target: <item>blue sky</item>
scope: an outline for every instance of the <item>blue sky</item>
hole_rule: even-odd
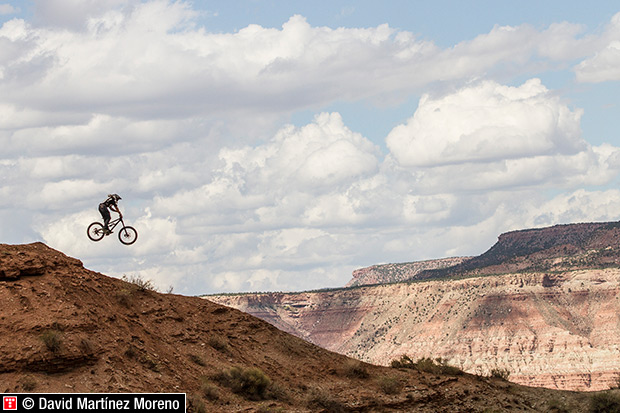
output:
[[[345,285],[354,269],[373,264],[479,254],[491,246],[499,234],[510,230],[574,222],[619,220],[620,203],[619,178],[620,7],[611,2],[389,1],[260,1],[76,0],[0,1],[0,144],[4,149],[0,155],[0,243],[42,242],[83,260],[87,267],[110,275],[137,274],[184,294],[268,290],[301,290]],[[111,192],[121,193],[123,214],[141,232],[137,244],[127,248],[111,237],[94,244],[84,237],[86,225],[99,218],[96,206]]]

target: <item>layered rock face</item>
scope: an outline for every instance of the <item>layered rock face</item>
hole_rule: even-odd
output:
[[[442,358],[470,373],[488,374],[494,369],[509,370],[511,381],[527,385],[569,390],[604,390],[616,385],[620,372],[620,245],[618,224],[581,224],[503,234],[495,246],[484,254],[449,268],[417,273],[426,281],[367,286],[309,293],[279,293],[208,297],[214,301],[237,308],[261,318],[284,330],[325,348],[369,362],[386,365],[405,353],[414,360],[421,357]],[[462,279],[434,279],[438,272],[453,277],[461,275]]]
[[[414,359],[422,357],[442,358],[468,372],[486,375],[496,368],[509,370],[511,381],[526,385],[568,390],[604,390],[615,384],[620,368],[620,270],[616,269],[569,271],[560,275],[540,273],[471,278],[462,280],[396,284],[311,293],[288,294],[276,293],[208,298],[214,301],[237,308],[268,321],[281,329],[328,349],[372,363],[385,365],[405,354]]]

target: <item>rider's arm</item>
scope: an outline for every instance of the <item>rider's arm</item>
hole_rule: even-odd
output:
[[[118,213],[121,218],[122,216],[122,214],[118,206],[119,205],[111,205],[110,209],[111,208],[114,211]]]

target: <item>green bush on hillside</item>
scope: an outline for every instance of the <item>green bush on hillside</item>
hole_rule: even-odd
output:
[[[593,413],[603,413],[620,412],[620,397],[617,393],[607,392],[602,392],[592,395],[590,403],[590,411]]]
[[[240,367],[232,367],[215,376],[214,379],[218,381],[223,385],[230,388],[233,392],[251,400],[261,400],[267,398],[267,390],[272,383],[269,377],[263,371],[258,368],[253,368],[243,369]]]
[[[59,352],[62,346],[62,336],[60,332],[56,330],[46,330],[40,337],[43,342],[49,351],[55,353]]]
[[[400,359],[391,361],[391,367],[396,368],[406,368],[418,370],[418,371],[436,374],[457,375],[462,375],[463,371],[456,367],[449,365],[445,360],[438,358],[434,360],[427,357],[420,358],[417,362],[413,362],[411,358],[404,354]]]

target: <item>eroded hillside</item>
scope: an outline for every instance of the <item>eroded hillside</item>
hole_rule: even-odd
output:
[[[540,411],[561,402],[574,411],[587,411],[589,399],[584,395],[521,387],[500,380],[464,375],[435,374],[363,364],[323,349],[280,331],[271,325],[250,315],[199,298],[157,293],[139,280],[127,282],[85,269],[80,261],[66,256],[40,243],[25,245],[0,245],[0,391],[7,392],[178,392],[188,393],[189,411],[421,411],[481,411],[491,404],[502,410]],[[241,386],[245,372],[252,372],[253,386]]]

